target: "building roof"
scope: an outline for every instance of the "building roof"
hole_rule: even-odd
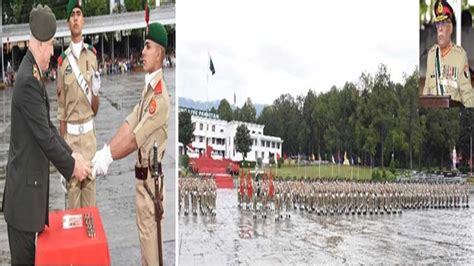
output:
[[[283,143],[283,140],[279,137],[265,135],[255,134],[251,134],[251,138],[255,138],[255,139],[267,141],[278,142]]]
[[[240,121],[238,121],[232,120],[234,121],[231,121],[230,120],[229,125],[233,126],[232,125],[240,126],[238,125],[244,124],[248,126],[249,127],[254,127],[263,129],[265,126],[260,124],[244,122]]]
[[[101,33],[145,28],[146,24],[144,18],[144,11],[138,11],[136,12],[132,12],[90,17],[85,16],[85,23],[83,31],[83,35],[96,34]],[[23,24],[5,25],[2,26],[3,33],[2,40],[3,43],[12,42],[28,41],[30,38],[30,31],[28,22]],[[164,25],[172,25],[176,23],[175,14],[175,6],[158,7],[150,10],[150,19],[149,23],[158,22]],[[59,20],[57,23],[57,30],[54,38],[66,37],[70,36],[69,28],[66,20]]]

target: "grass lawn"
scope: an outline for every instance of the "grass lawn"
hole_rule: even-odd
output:
[[[371,180],[371,169],[367,167],[350,166],[338,165],[322,165],[319,167],[318,165],[304,166],[286,165],[282,165],[281,168],[277,169],[275,167],[271,168],[272,173],[275,177],[275,175],[286,177],[291,177],[291,178],[295,176],[299,177],[303,176],[317,178],[334,178],[338,177],[344,179],[351,179],[349,178],[364,180]],[[372,171],[381,169],[376,168],[372,168]],[[266,173],[270,168],[265,168]],[[246,170],[248,169],[241,168],[241,170]],[[388,174],[388,169],[386,169],[386,170]],[[251,171],[254,170],[252,167]]]
[[[474,177],[469,177],[468,180],[469,184],[474,185]]]

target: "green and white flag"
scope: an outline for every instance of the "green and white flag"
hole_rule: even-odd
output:
[[[211,57],[209,54],[210,64],[209,68],[213,76],[215,73],[215,68]]]

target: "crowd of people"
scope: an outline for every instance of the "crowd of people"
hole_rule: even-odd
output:
[[[131,53],[129,58],[120,54],[118,57],[112,59],[110,55],[104,55],[104,59],[100,61],[98,70],[101,75],[105,75],[126,74],[130,73],[136,69],[141,68],[142,64],[141,59],[141,51],[135,51]],[[8,60],[7,65],[5,72],[5,78],[4,82],[6,86],[13,86],[15,79],[15,71],[10,62]],[[167,53],[163,61],[163,68],[172,68],[176,66],[176,55],[174,50],[170,49]],[[45,76],[48,80],[55,81],[57,77],[57,60],[51,60],[49,69],[45,72]]]

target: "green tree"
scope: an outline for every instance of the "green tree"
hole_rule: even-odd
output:
[[[317,153],[316,142],[316,138],[317,138],[316,134],[317,130],[316,123],[316,119],[312,116],[314,116],[314,110],[316,106],[316,96],[311,89],[309,90],[306,96],[303,100],[304,101],[302,109],[302,118],[303,118],[300,130],[300,135],[299,139],[301,148],[304,153],[310,156]]]
[[[466,167],[471,155],[471,142],[471,138],[474,138],[474,108],[465,108],[461,110],[460,124],[461,122],[460,128],[461,126],[459,141],[458,139],[457,147],[459,147],[458,152],[462,153],[462,159],[463,157],[462,164]]]
[[[257,120],[257,123],[265,126],[264,129],[264,134],[269,135],[275,134],[277,125],[276,124],[276,118],[274,117],[273,106],[274,105],[270,105],[264,107]]]
[[[128,11],[126,12],[130,12],[144,10],[145,2],[142,0],[126,0],[124,1],[125,9]]]
[[[342,89],[339,94],[339,100],[338,100],[340,112],[339,124],[342,149],[343,152],[348,152],[348,157],[352,156],[353,151],[356,150],[355,139],[355,127],[357,119],[356,112],[359,97],[357,89],[354,83],[346,83]]]
[[[432,109],[421,108],[420,112],[425,122],[425,128],[423,136],[424,141],[423,144],[423,150],[425,165],[429,168],[436,166],[440,169],[446,166],[449,166],[450,159],[449,158],[453,148],[459,138],[460,128],[459,109],[444,109],[430,108]]]
[[[180,163],[181,167],[185,168],[183,169],[188,169],[189,165],[189,156],[186,154],[180,156]]]
[[[301,116],[299,108],[298,110],[298,105],[293,97],[289,94],[283,94],[273,102],[273,115],[274,121],[273,123],[275,127],[272,131],[268,131],[268,134],[275,136],[281,137],[284,143],[282,151],[288,154],[297,154],[299,150],[298,133],[300,126]]]
[[[238,121],[242,121],[241,110],[239,107],[236,107],[233,112],[233,116],[232,114],[233,120]]]
[[[256,121],[256,110],[250,98],[247,98],[247,100],[242,107],[240,115],[241,121],[251,123],[255,123]]]
[[[387,134],[393,126],[395,113],[396,101],[394,93],[394,85],[390,78],[386,65],[381,64],[375,76],[374,83],[369,101],[369,105],[372,111],[372,126],[376,131],[378,142],[378,146],[380,146],[378,153],[380,156],[380,165],[384,167],[384,156],[390,156],[391,151],[387,152],[385,149],[385,142]]]
[[[226,99],[222,99],[219,104],[217,111],[220,117],[220,119],[224,120],[228,122],[232,121],[232,117],[233,115],[231,107],[229,103]]]
[[[179,112],[179,140],[183,145],[185,154],[187,154],[187,145],[191,143],[194,129],[193,128],[191,120],[191,114],[187,112],[181,111],[183,112]]]
[[[413,170],[413,158],[415,155],[419,155],[422,141],[422,132],[421,123],[418,110],[419,78],[419,73],[417,69],[410,75],[406,77],[400,101],[400,111],[399,118],[401,119],[400,128],[405,134],[408,145],[408,158],[409,168]]]
[[[109,9],[108,8],[108,1],[98,0],[89,0],[85,2],[84,7],[84,15],[88,17],[95,16],[104,15],[108,14]]]
[[[234,138],[235,148],[236,146],[236,151],[242,153],[243,155],[244,161],[247,156],[247,153],[250,152],[252,144],[252,140],[250,136],[250,132],[246,125],[242,124],[237,127],[236,134]]]
[[[394,159],[392,156],[392,158],[389,165],[390,173],[391,171],[392,175],[395,175],[396,173],[396,164]]]

